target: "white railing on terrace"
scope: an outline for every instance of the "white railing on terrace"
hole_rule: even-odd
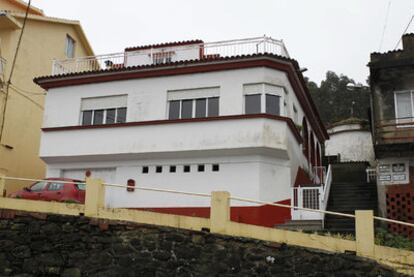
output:
[[[52,75],[73,73],[107,69],[121,68],[131,66],[147,65],[187,60],[212,59],[222,57],[228,57],[242,55],[269,53],[289,57],[288,52],[282,40],[276,40],[270,37],[263,36],[258,37],[242,39],[190,44],[186,45],[158,47],[124,51],[125,52],[60,60],[53,60]]]

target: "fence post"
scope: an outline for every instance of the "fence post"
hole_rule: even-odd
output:
[[[356,245],[357,255],[367,257],[374,257],[375,244],[374,231],[374,225],[373,210],[356,210],[355,213],[355,225]]]
[[[230,196],[229,192],[223,191],[216,191],[212,192],[211,199],[210,222],[211,222],[210,231],[213,233],[226,234],[226,228],[230,220]]]
[[[85,207],[85,216],[94,217],[94,216],[98,216],[100,208],[104,208],[105,200],[105,192],[103,184],[103,180],[100,179],[86,178],[86,184]]]

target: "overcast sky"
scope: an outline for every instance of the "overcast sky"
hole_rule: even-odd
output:
[[[318,83],[324,78],[326,71],[330,70],[347,75],[357,81],[365,83],[368,73],[367,63],[371,52],[393,50],[414,12],[414,0],[260,0],[251,1],[243,0],[211,0],[207,1],[187,0],[155,0],[147,1],[121,0],[115,1],[93,0],[32,0],[33,5],[44,10],[46,15],[80,20],[96,54],[120,52],[126,47],[147,44],[194,39],[201,39],[205,41],[213,41],[266,35],[278,39],[283,39],[292,58],[296,59],[302,67],[309,68],[305,75]],[[389,3],[391,3],[381,50],[380,46]],[[407,31],[414,32],[414,21]]]

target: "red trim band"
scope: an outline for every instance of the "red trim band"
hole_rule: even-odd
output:
[[[185,123],[200,122],[213,121],[228,120],[247,119],[262,118],[275,120],[282,121],[286,122],[295,137],[296,141],[300,144],[302,143],[302,138],[298,130],[293,122],[291,118],[280,116],[265,114],[249,114],[247,115],[234,115],[213,117],[199,118],[184,119],[164,120],[158,120],[146,121],[134,122],[118,123],[114,124],[92,125],[69,126],[59,127],[52,127],[42,128],[42,131],[47,132],[59,131],[74,130],[90,129],[111,128],[123,127],[138,126],[159,125],[166,124]]]

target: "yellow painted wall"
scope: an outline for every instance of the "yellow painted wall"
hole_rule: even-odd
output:
[[[76,42],[75,56],[86,56],[91,54],[81,42],[81,38],[73,24],[66,24],[28,19],[12,79],[14,87],[10,87],[5,120],[5,124],[2,142],[0,146],[0,170],[4,172],[9,176],[31,178],[43,178],[45,173],[45,166],[38,156],[43,114],[44,90],[32,82],[33,78],[39,76],[50,75],[52,71],[52,59],[65,59],[65,49],[66,35],[69,34]],[[21,30],[0,29],[0,55],[7,60],[5,75],[7,81],[14,53]],[[11,192],[28,185],[28,183],[14,182],[8,182],[6,187],[7,192]],[[5,94],[3,90],[0,94],[0,110],[1,112],[4,104]],[[0,10],[4,8],[4,2],[0,0]],[[3,119],[1,113],[0,114],[0,123]],[[22,22],[22,18],[17,19]]]

